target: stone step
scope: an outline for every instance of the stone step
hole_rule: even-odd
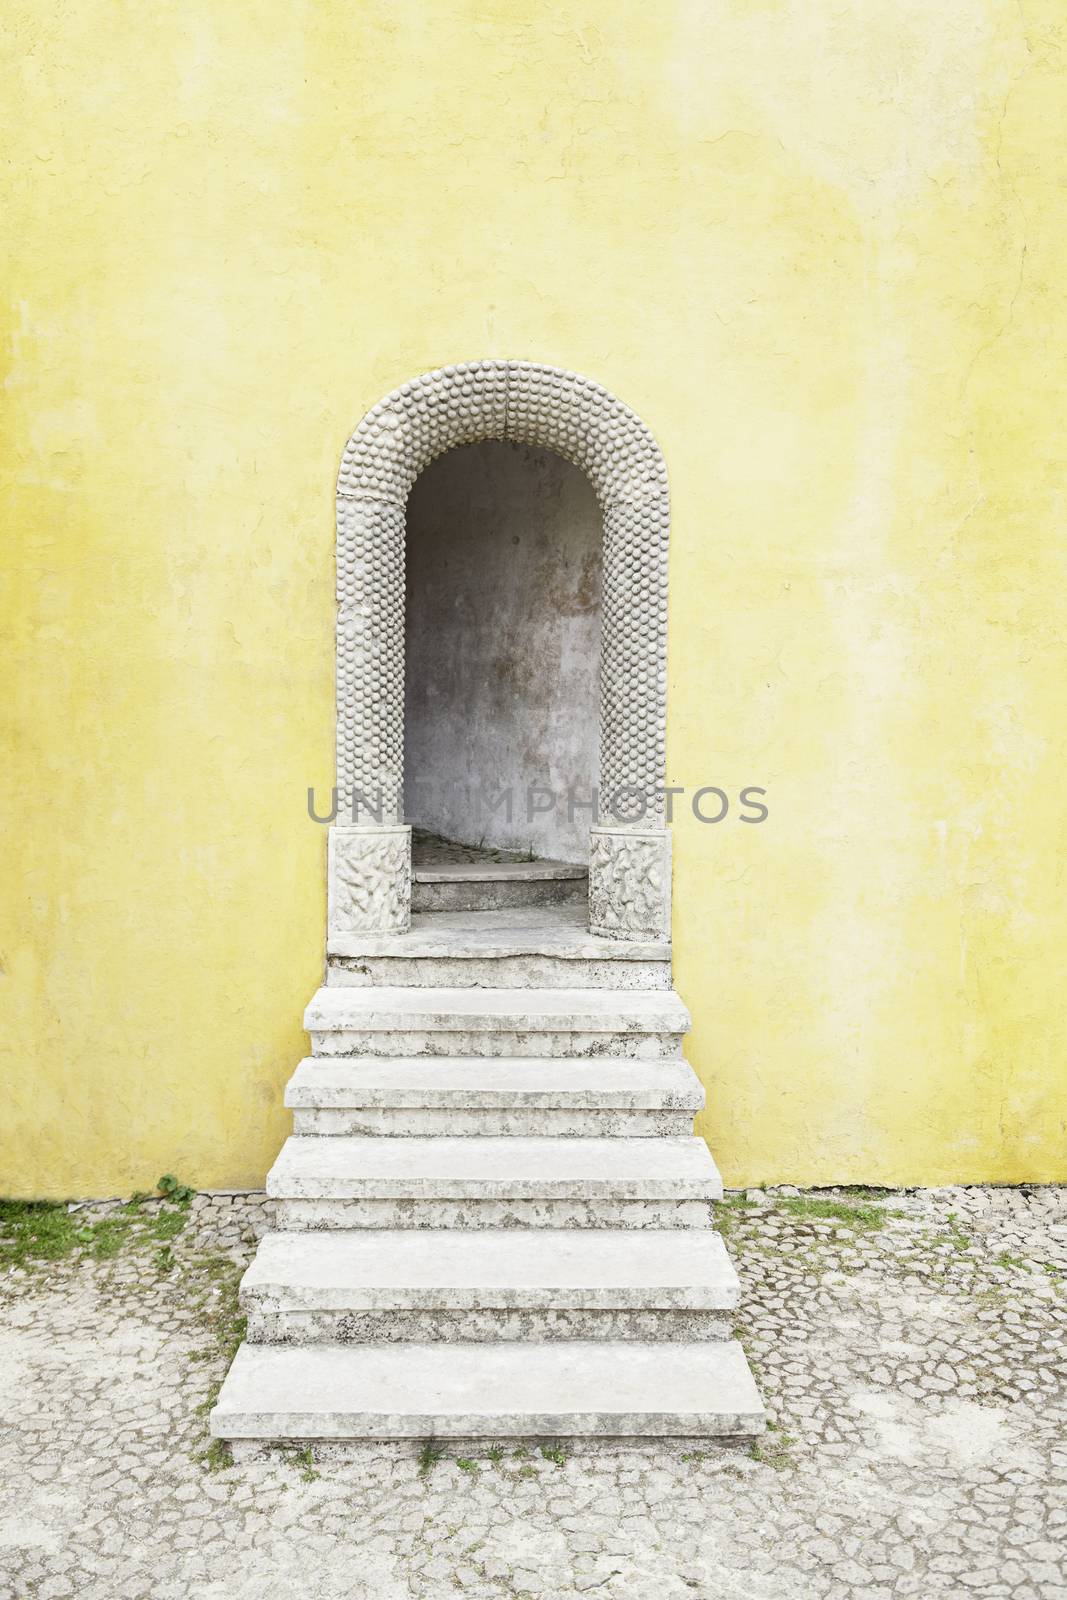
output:
[[[315,1055],[410,1055],[577,1056],[607,1055],[665,1057],[681,1055],[682,1038],[690,1025],[689,1014],[674,990],[618,992],[598,989],[504,989],[322,986],[309,1003],[303,1020]]]
[[[420,1342],[534,1339],[726,1339],[739,1293],[738,1278],[718,1234],[705,1232],[571,1231],[504,1231],[458,1232],[377,1230],[361,1232],[268,1234],[241,1283],[241,1303],[248,1316],[248,1338],[255,1342],[321,1343]]]
[[[701,1343],[527,1341],[502,1343],[284,1346],[243,1344],[233,1362],[209,1421],[213,1437],[227,1440],[298,1444],[365,1439],[723,1437],[752,1436],[763,1429],[763,1410],[741,1347],[734,1340]]]
[[[428,987],[666,989],[671,987],[670,943],[665,941],[629,942],[598,937],[589,932],[587,906],[578,904],[491,912],[414,914],[407,933],[334,933],[329,939],[327,981],[330,986],[413,986]]]
[[[267,1177],[267,1194],[276,1201],[279,1226],[283,1229],[362,1228],[440,1228],[569,1227],[712,1228],[711,1202],[722,1197],[721,1179],[704,1141],[695,1137],[615,1138],[431,1137],[394,1138],[290,1136]]]
[[[489,912],[509,908],[555,905],[584,901],[588,894],[588,869],[584,866],[552,860],[526,862],[454,862],[431,866],[415,863],[412,875],[412,911],[427,913],[441,913],[469,911]]]
[[[704,1106],[704,1091],[685,1060],[580,1059],[503,1057],[308,1057],[300,1063],[286,1089],[285,1103],[294,1113],[294,1134],[396,1136],[565,1136],[569,1137],[644,1136],[692,1133],[693,1116]]]

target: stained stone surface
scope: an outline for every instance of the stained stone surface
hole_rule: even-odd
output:
[[[489,1032],[523,1028],[560,1032],[575,1030],[611,1033],[685,1033],[690,1027],[689,1013],[675,991],[615,994],[601,989],[528,991],[451,989],[369,989],[321,987],[305,1008],[304,1023],[309,1033],[356,1031],[430,1031],[477,1030]]]
[[[704,1090],[684,1059],[617,1061],[609,1074],[599,1061],[509,1058],[310,1058],[302,1060],[286,1088],[285,1103],[294,1111],[293,1134],[368,1135],[405,1138],[413,1136],[683,1137],[692,1133],[693,1113],[704,1106]]]
[[[353,1229],[358,1228],[461,1230],[590,1229],[708,1230],[714,1226],[711,1199],[627,1199],[611,1194],[600,1199],[566,1198],[439,1199],[311,1198],[279,1199],[276,1203],[277,1226],[283,1230]]]
[[[455,867],[429,870],[418,874],[412,888],[411,907],[416,914],[454,914],[469,911],[484,913],[568,904],[583,905],[587,902],[587,880],[584,867],[578,877],[568,863],[508,863],[492,870],[482,867]]]
[[[754,1446],[665,1444],[570,1455],[509,1446],[494,1460],[483,1443],[435,1462],[414,1443],[362,1446],[348,1459],[302,1460],[293,1453],[210,1468],[204,1405],[224,1371],[216,1316],[265,1221],[262,1203],[238,1196],[196,1201],[164,1271],[154,1250],[124,1250],[112,1261],[65,1260],[0,1271],[0,1597],[181,1600],[414,1600],[456,1594],[487,1600],[526,1595],[565,1600],[588,1593],[638,1600],[887,1600],[897,1595],[1062,1600],[1067,1596],[1067,1204],[1062,1190],[965,1190],[882,1196],[883,1227],[811,1214],[804,1195],[760,1194],[719,1207],[743,1284],[736,1324],[776,1428]]]
[[[463,862],[434,866],[418,866],[417,873],[418,880],[425,884],[456,884],[490,882],[498,884],[517,883],[540,880],[584,880],[588,874],[585,866],[557,860],[503,860],[487,864],[480,862]]]
[[[308,1057],[300,1061],[286,1089],[285,1104],[289,1107],[371,1107],[405,1109],[429,1107],[474,1109],[488,1107],[675,1108],[694,1112],[704,1106],[704,1091],[687,1061],[618,1061],[607,1073],[598,1062],[563,1062],[552,1059],[402,1058],[386,1060]]]
[[[328,946],[331,957],[360,960],[369,957],[407,957],[409,953],[421,958],[519,957],[537,954],[551,957],[595,959],[610,963],[649,961],[669,965],[671,949],[669,940],[650,941],[644,944],[603,938],[589,934],[587,913],[577,905],[543,908],[533,907],[521,912],[488,912],[475,917],[460,913],[414,914],[409,932],[402,936],[367,933],[332,937]]]
[[[483,865],[516,862],[529,859],[527,852],[480,845],[463,844],[419,828],[413,828],[412,839],[413,868],[417,871],[446,868],[458,865]]]

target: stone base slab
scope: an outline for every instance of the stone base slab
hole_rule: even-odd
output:
[[[244,1343],[235,1358],[209,1421],[214,1438],[289,1441],[447,1437],[497,1438],[586,1436],[685,1437],[753,1436],[763,1430],[764,1412],[741,1347],[733,1340],[695,1344],[568,1342],[293,1347]]]

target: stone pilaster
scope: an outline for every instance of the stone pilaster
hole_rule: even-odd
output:
[[[589,877],[590,932],[598,935],[630,941],[670,939],[671,916],[671,835],[666,829],[647,830],[597,827],[591,831]]]
[[[328,893],[328,926],[330,935],[354,932],[405,932],[410,924],[411,890],[411,828],[404,825],[331,826],[329,837]]]

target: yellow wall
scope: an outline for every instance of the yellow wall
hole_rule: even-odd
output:
[[[304,789],[332,777],[332,484],[344,436],[380,394],[425,368],[479,356],[529,357],[585,371],[634,406],[664,445],[674,494],[669,749],[674,782],[767,786],[770,821],[676,828],[676,978],[696,1020],[689,1054],[710,1088],[705,1127],[729,1182],[853,1180],[880,1183],[1064,1178],[1065,764],[1064,269],[1067,233],[1063,12],[1058,0],[719,0],[554,0],[182,0],[15,0],[8,17],[8,346],[3,540],[5,846],[1,1193],[103,1194],[150,1186],[164,1169],[205,1187],[259,1183],[286,1130],[280,1090],[303,1047],[300,1013],[322,970],[325,837],[305,818]]]

